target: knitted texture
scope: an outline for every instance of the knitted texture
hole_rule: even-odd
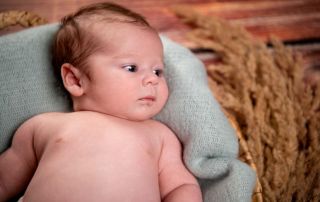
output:
[[[215,63],[207,65],[207,72],[210,79],[210,86],[216,97],[223,107],[236,122],[240,126],[237,131],[243,138],[240,155],[247,161],[256,168],[259,179],[255,192],[254,198],[260,201],[320,201],[320,93],[320,83],[308,76],[313,71],[313,76],[317,77],[316,71],[304,68],[303,61],[300,54],[274,37],[271,37],[268,45],[254,37],[242,27],[237,26],[225,20],[210,16],[206,16],[190,7],[180,7],[176,11],[186,21],[192,24],[193,30],[187,34],[190,41],[196,44],[198,48],[212,51],[218,59]]]
[[[169,99],[165,107],[156,118],[171,128],[176,134],[184,146],[184,160],[187,166],[194,175],[198,177],[202,189],[205,202],[218,201],[251,201],[251,196],[253,188],[255,184],[255,174],[249,166],[236,159],[238,154],[238,142],[234,131],[211,92],[207,84],[207,77],[205,69],[201,61],[196,58],[189,50],[163,37],[166,67],[175,67],[166,69],[166,75],[170,93]]]
[[[182,142],[184,147],[184,161],[193,174],[198,177],[201,186],[205,201],[250,201],[251,195],[255,180],[255,174],[248,166],[236,159],[238,154],[238,142],[233,130],[207,86],[206,75],[203,65],[190,51],[162,36],[165,50],[166,77],[168,82],[170,93],[168,103],[156,118],[170,127]],[[9,146],[12,136],[19,125],[32,116],[41,113],[51,111],[71,111],[69,101],[63,95],[62,90],[58,86],[52,72],[50,50],[52,38],[57,29],[57,24],[51,24],[0,37],[0,116],[0,153]]]
[[[55,80],[53,76],[53,71],[51,67],[50,44],[54,34],[57,30],[57,26],[41,26],[41,27],[7,35],[0,37],[0,153],[10,144],[12,135],[20,124],[35,114],[51,111],[65,111],[68,102],[61,95],[56,87]]]

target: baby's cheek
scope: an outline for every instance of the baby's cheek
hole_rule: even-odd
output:
[[[166,92],[164,92],[160,95],[159,100],[159,107],[162,108],[164,107],[168,99],[168,93]]]
[[[169,89],[166,83],[163,85],[163,94],[164,102],[166,102],[168,98],[169,94]]]

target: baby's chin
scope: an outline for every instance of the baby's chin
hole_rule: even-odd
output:
[[[119,113],[115,114],[109,113],[109,115],[123,119],[130,121],[133,121],[140,122],[152,119],[157,114],[158,114],[160,110],[152,110],[148,111],[131,112]]]
[[[141,109],[142,108],[138,108],[138,110],[133,110],[121,108],[116,109],[104,108],[98,108],[98,107],[94,109],[92,108],[90,108],[90,110],[88,108],[82,107],[83,108],[79,108],[75,109],[74,107],[74,111],[87,111],[91,111],[110,116],[117,118],[124,119],[124,120],[140,122],[149,120],[151,119],[158,114],[161,110],[162,109],[158,107]]]
[[[148,107],[144,107],[128,108],[124,109],[124,108],[117,110],[109,111],[109,115],[110,115],[127,120],[132,121],[140,122],[142,121],[146,121],[151,119],[154,117],[161,111],[162,107],[158,106],[154,105],[156,106]]]
[[[152,117],[153,117],[157,114],[148,114],[144,115],[138,114],[140,115],[133,114],[135,115],[130,115],[126,114],[128,115],[123,115],[121,116],[117,115],[113,115],[115,116],[119,118],[120,118],[130,121],[141,122],[152,119]]]

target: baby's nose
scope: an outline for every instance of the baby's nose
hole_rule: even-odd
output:
[[[159,77],[153,72],[149,73],[151,72],[149,72],[145,74],[143,80],[143,85],[150,85],[148,84],[154,85],[158,84],[159,80]]]

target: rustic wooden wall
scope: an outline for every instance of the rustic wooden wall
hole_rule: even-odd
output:
[[[191,7],[200,12],[209,16],[217,16],[226,19],[232,23],[243,26],[255,36],[267,42],[270,35],[275,35],[285,42],[288,46],[292,46],[295,51],[303,54],[305,63],[305,67],[320,71],[320,0],[266,0],[262,1],[256,0],[134,0],[117,0],[116,3],[123,5],[144,15],[151,24],[160,32],[191,49],[197,49],[197,47],[185,38],[185,33],[191,29],[173,14],[171,7],[182,4]],[[33,12],[45,18],[50,22],[56,22],[65,15],[78,9],[79,7],[90,3],[99,2],[99,0],[19,0],[0,0],[0,11],[13,10],[24,10]],[[15,31],[20,28],[12,27],[0,31],[0,35]]]

